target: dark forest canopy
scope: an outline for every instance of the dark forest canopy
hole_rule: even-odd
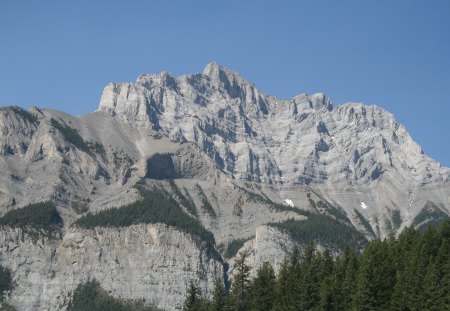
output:
[[[146,305],[142,302],[136,301],[118,299],[111,296],[103,289],[97,281],[93,280],[78,285],[69,304],[68,309],[70,311],[143,311],[155,311],[160,310],[155,307]]]
[[[369,243],[360,256],[347,246],[341,256],[334,258],[329,249],[319,252],[313,243],[307,244],[302,253],[296,249],[284,262],[276,276],[270,263],[264,263],[259,269],[255,278],[251,280],[249,276],[249,267],[246,262],[247,253],[241,252],[236,261],[231,289],[227,292],[221,283],[217,281],[213,297],[209,300],[202,297],[199,289],[193,281],[188,286],[183,311],[197,310],[232,311],[258,310],[265,311],[312,310],[334,310],[338,311],[345,310],[365,311],[374,310],[422,310],[437,311],[450,310],[450,220],[446,220],[437,228],[429,228],[425,231],[408,228],[403,231],[398,238],[392,237],[383,241],[376,239]]]
[[[358,231],[352,226],[326,215],[316,214],[310,214],[306,220],[301,220],[289,219],[283,222],[277,223],[271,223],[270,225],[279,229],[287,233],[299,244],[305,244],[314,241],[319,244],[329,247],[332,250],[342,250],[347,245],[358,252],[363,249],[367,243],[367,240],[363,234]]]
[[[7,226],[15,228],[23,228],[30,227],[36,229],[42,229],[48,232],[52,232],[61,228],[63,224],[63,220],[60,215],[55,206],[52,202],[40,202],[42,203],[30,204],[22,208],[15,209],[8,212],[0,218],[0,226]]]
[[[201,222],[184,212],[180,206],[169,194],[157,189],[145,190],[140,189],[142,199],[134,203],[121,207],[108,209],[94,214],[89,213],[79,218],[73,225],[76,226],[89,229],[96,227],[125,227],[130,225],[143,223],[148,224],[163,223],[174,227],[193,236],[197,245],[206,251],[207,255],[218,260],[222,260],[215,248],[215,240],[213,234],[209,231],[205,229]]]

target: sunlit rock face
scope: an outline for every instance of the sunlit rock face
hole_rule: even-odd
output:
[[[89,212],[94,213],[116,207],[126,206],[142,198],[139,190],[142,185],[159,190],[174,198],[183,211],[199,222],[215,236],[215,249],[222,255],[232,241],[239,240],[248,252],[253,274],[265,260],[277,267],[294,247],[303,247],[287,233],[271,224],[293,219],[303,221],[309,217],[305,212],[323,214],[339,220],[362,233],[369,239],[397,234],[406,226],[420,226],[450,215],[450,171],[425,155],[403,126],[397,123],[391,114],[375,106],[351,103],[334,107],[324,94],[301,94],[290,99],[279,99],[263,93],[239,74],[210,62],[202,72],[178,77],[166,73],[141,75],[135,83],[112,83],[105,87],[98,110],[87,115],[75,117],[53,110],[35,108],[26,111],[13,107],[0,107],[0,215],[35,202],[53,201],[65,222],[59,239],[37,238],[17,228],[0,228],[0,262],[11,270],[16,285],[7,300],[19,310],[64,310],[79,283],[94,278],[114,297],[145,300],[167,310],[175,310],[185,298],[185,284],[191,279],[197,279],[204,294],[210,295],[214,280],[231,277],[234,258],[210,259],[198,245],[198,237],[166,224],[142,224],[119,228],[96,228],[89,230],[71,226],[76,219]],[[325,240],[320,246],[329,247]]]

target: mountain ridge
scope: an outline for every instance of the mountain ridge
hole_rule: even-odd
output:
[[[145,267],[146,275],[133,281],[137,294],[145,293],[147,301],[173,311],[183,298],[184,291],[176,281],[192,279],[195,270],[202,275],[199,285],[205,295],[211,293],[214,278],[224,279],[233,270],[234,258],[225,258],[228,246],[248,250],[254,273],[263,260],[278,265],[294,246],[301,248],[310,237],[298,239],[297,228],[312,230],[318,244],[330,248],[338,255],[342,243],[340,233],[346,232],[345,238],[359,242],[352,246],[360,250],[363,241],[398,233],[408,226],[424,227],[450,215],[450,170],[428,157],[390,113],[378,107],[352,103],[333,107],[330,99],[323,94],[300,94],[290,99],[279,99],[263,93],[240,75],[211,62],[203,72],[176,77],[166,72],[140,75],[135,83],[110,83],[105,87],[97,111],[76,117],[55,110],[34,108],[28,111],[15,107],[0,108],[0,216],[33,203],[52,201],[64,221],[59,239],[44,238],[38,243],[31,229],[2,226],[0,238],[5,242],[0,257],[2,264],[11,269],[18,287],[12,291],[10,301],[21,309],[64,309],[77,284],[95,277],[106,290],[126,298],[141,298],[124,288],[124,279],[138,272],[125,261],[140,262],[147,255],[168,252],[170,256],[154,256],[151,267]],[[133,224],[116,229],[106,226],[104,220],[89,230],[71,225],[82,216],[89,223],[89,215],[110,215],[101,212],[115,207],[121,216],[143,198],[138,187],[162,192],[179,205],[178,212],[190,217],[214,238],[209,243],[223,259],[209,258],[198,242],[198,236],[187,233],[173,224],[157,223],[142,224],[137,218],[122,223]],[[145,241],[145,251],[138,250],[139,240]],[[182,239],[184,244],[177,245],[175,236]],[[118,279],[111,276],[111,271],[117,271]],[[78,263],[70,262],[72,254]],[[24,293],[35,293],[24,299]]]

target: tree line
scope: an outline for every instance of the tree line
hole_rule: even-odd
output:
[[[236,261],[231,288],[227,291],[220,280],[216,281],[212,299],[207,299],[202,296],[200,289],[193,280],[189,283],[183,307],[184,311],[198,310],[211,311],[268,311],[309,310],[313,311],[330,310],[352,310],[356,311],[385,310],[393,311],[422,310],[439,311],[450,310],[450,220],[446,220],[437,228],[430,227],[424,232],[411,228],[405,229],[397,238],[391,237],[382,241],[378,239],[371,241],[360,255],[347,246],[342,255],[334,258],[328,249],[319,252],[313,243],[307,244],[301,253],[297,248],[287,257],[276,274],[270,263],[265,263],[258,269],[255,279],[250,279],[250,267],[245,263],[249,253],[240,252]]]
[[[68,306],[68,311],[141,311],[158,311],[159,309],[152,305],[146,305],[140,301],[127,300],[115,298],[111,296],[102,288],[101,288],[99,283],[95,279],[85,283],[79,284],[74,292],[71,300]]]
[[[48,201],[49,202],[43,202],[31,204],[17,209],[11,210],[1,217],[0,218],[0,226],[6,226],[14,228],[21,228],[25,230],[29,228],[43,230],[48,233],[59,232],[63,225],[63,220],[54,204]]]
[[[126,206],[104,210],[97,213],[89,213],[77,219],[72,225],[75,226],[90,229],[97,227],[125,227],[130,225],[143,223],[147,224],[162,223],[172,226],[192,236],[199,247],[204,250],[209,257],[221,261],[221,257],[215,247],[215,240],[214,236],[210,231],[206,230],[200,221],[192,217],[183,211],[179,204],[172,198],[170,194],[158,189],[145,190],[139,188],[142,199]]]

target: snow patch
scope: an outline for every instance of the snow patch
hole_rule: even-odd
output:
[[[367,209],[368,207],[364,201],[361,201],[360,205],[362,209]]]
[[[289,206],[291,207],[295,207],[295,206],[292,200],[288,199],[285,199],[284,202],[285,203]]]

